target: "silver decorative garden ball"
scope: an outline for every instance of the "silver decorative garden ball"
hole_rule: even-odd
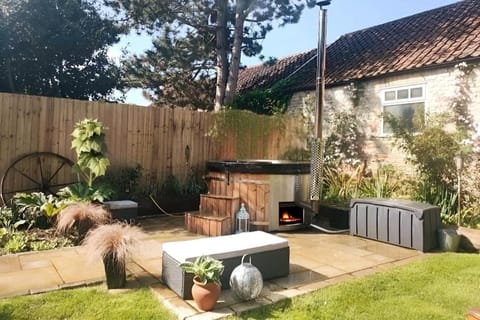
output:
[[[250,257],[250,262],[244,262],[245,255],[241,259],[241,264],[234,269],[231,274],[230,279],[230,285],[235,294],[241,299],[245,301],[254,299],[259,296],[263,288],[263,278],[261,273],[258,268],[253,265]]]

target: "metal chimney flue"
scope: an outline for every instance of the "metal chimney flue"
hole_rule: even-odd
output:
[[[320,199],[322,190],[323,153],[322,120],[322,116],[324,104],[325,80],[326,52],[326,14],[327,10],[323,7],[331,4],[330,0],[326,1],[321,1],[316,4],[320,6],[319,19],[319,28],[317,52],[316,88],[316,100],[315,117],[314,134],[311,143],[311,174],[310,197],[313,211],[318,213],[318,203]]]

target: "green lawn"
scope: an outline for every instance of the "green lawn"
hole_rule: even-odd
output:
[[[100,286],[56,291],[43,294],[10,298],[0,300],[0,319],[4,320],[15,319],[55,320],[56,319],[83,319],[87,320],[100,319],[123,319],[127,320],[134,319],[175,319],[175,316],[165,309],[152,294],[149,289],[143,289],[133,290],[126,293],[118,293],[116,294],[108,293],[105,287]]]
[[[251,311],[236,319],[366,319],[370,320],[381,319],[465,319],[467,310],[472,307],[480,307],[480,255],[474,254],[437,254],[425,259],[397,269],[322,289],[316,292]],[[109,294],[103,286],[57,291],[38,295],[0,299],[0,319],[165,319],[176,319],[157,300],[148,289],[140,289],[118,294]]]
[[[366,319],[370,320],[381,319],[466,319],[467,310],[472,307],[480,307],[480,256],[475,254],[438,254],[421,261],[393,270],[361,279],[322,289],[314,293],[295,298],[282,301],[273,305],[254,310],[237,319]]]

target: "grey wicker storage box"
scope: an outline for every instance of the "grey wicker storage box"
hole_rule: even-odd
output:
[[[193,261],[201,255],[210,256],[222,261],[225,267],[221,282],[224,289],[229,288],[229,279],[233,269],[241,263],[241,259],[244,254],[250,255],[252,264],[256,266],[262,274],[264,280],[285,276],[289,275],[289,248],[287,240],[277,236],[261,231],[255,231],[223,236],[204,238],[192,240],[163,243],[162,266],[162,281],[183,299],[191,299],[191,288],[193,284],[193,275],[185,273],[180,266],[181,263],[187,261]]]
[[[137,218],[138,210],[138,203],[130,200],[119,200],[117,201],[105,201],[103,204],[111,211],[113,219],[122,220],[131,220]]]
[[[383,199],[352,199],[350,205],[350,234],[418,250],[424,252],[438,247],[437,230],[441,228],[440,208],[435,206],[411,201]]]

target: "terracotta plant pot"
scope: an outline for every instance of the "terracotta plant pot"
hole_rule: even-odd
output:
[[[211,282],[204,285],[195,278],[193,279],[192,294],[193,298],[197,305],[200,310],[204,311],[208,311],[213,310],[216,304],[221,292],[221,287],[216,283]]]
[[[108,289],[115,289],[124,288],[126,284],[126,272],[124,264],[120,264],[114,259],[113,255],[107,255],[103,260],[106,278],[107,286]]]

